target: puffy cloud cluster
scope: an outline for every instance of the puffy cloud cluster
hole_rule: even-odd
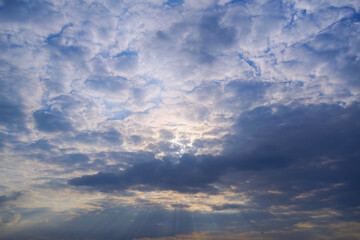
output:
[[[14,239],[45,237],[65,239],[82,237],[100,239],[125,239],[172,236],[187,239],[224,239],[224,235],[247,239],[316,239],[321,235],[333,239],[355,238],[358,224],[358,166],[360,138],[359,122],[360,30],[359,0],[336,1],[288,0],[265,1],[211,0],[194,1],[190,0],[120,1],[107,0],[65,1],[0,0],[0,181],[0,228],[8,228],[0,237]],[[89,228],[80,223],[86,219],[94,225],[118,218],[124,222],[123,228],[113,223],[105,235],[105,228],[86,233]],[[309,234],[306,229],[317,230]]]

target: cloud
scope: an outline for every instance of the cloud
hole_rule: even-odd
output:
[[[107,93],[116,92],[118,92],[126,88],[127,83],[125,78],[119,77],[109,77],[105,78],[98,78],[86,80],[85,85],[94,90]]]
[[[6,195],[0,195],[0,207],[2,207],[9,203],[13,202],[19,199],[23,194],[21,192],[17,191],[18,192],[13,192],[9,195],[8,196]]]
[[[9,129],[10,130],[23,130],[25,126],[25,114],[24,114],[22,105],[18,103],[15,103],[6,97],[1,97],[0,100],[0,126],[4,126],[4,127]]]
[[[359,123],[359,20],[360,2],[355,0],[334,1],[290,0],[286,1],[170,0],[144,1],[140,0],[66,1],[0,0],[0,114],[1,190],[6,190],[0,197],[2,222],[6,227],[0,238],[21,239],[44,237],[65,239],[90,238],[125,239],[168,236],[223,239],[226,234],[234,238],[312,239],[321,236],[331,239],[351,238],[357,225],[358,193]],[[352,233],[347,235],[339,231],[347,222]],[[29,190],[26,201],[15,194]]]
[[[75,165],[79,165],[83,167],[86,167],[86,165],[89,161],[90,160],[87,155],[81,154],[70,154],[63,156],[53,159],[53,163],[61,165],[69,165],[73,166]]]
[[[29,21],[37,23],[42,23],[42,20],[46,18],[46,19],[50,20],[52,16],[57,13],[53,10],[53,5],[49,2],[45,2],[41,3],[37,2],[29,2],[21,0],[17,0],[13,1],[9,0],[2,1],[0,6],[1,20],[8,22],[27,22]]]
[[[201,168],[201,163],[194,157],[184,155],[179,161],[179,163],[174,163],[170,160],[162,160],[164,161],[155,160],[137,164],[127,169],[123,172],[117,173],[99,173],[95,175],[90,175],[72,179],[69,183],[76,186],[89,186],[94,187],[100,190],[110,191],[113,190],[124,190],[132,186],[141,185],[145,185],[151,188],[169,189],[184,192],[212,191],[216,190],[209,185],[216,176],[210,176],[206,170]]]
[[[225,48],[231,46],[235,43],[236,35],[236,29],[231,27],[220,26],[219,22],[220,20],[220,16],[206,16],[202,18],[199,26],[200,40],[200,47],[195,47],[195,49],[199,49],[199,56],[198,56],[200,63],[212,63],[214,56],[210,53],[215,50],[215,51],[219,48]]]
[[[285,106],[259,107],[242,114],[233,128],[235,134],[224,136],[224,150],[221,156],[212,156],[208,155],[198,156],[184,155],[176,161],[172,158],[137,163],[119,172],[101,173],[74,178],[68,183],[75,186],[87,186],[102,191],[124,190],[143,185],[150,189],[174,190],[181,192],[206,192],[211,194],[217,192],[213,184],[240,184],[247,179],[256,178],[248,187],[265,191],[268,185],[285,194],[278,198],[279,203],[287,202],[301,193],[327,187],[327,191],[320,191],[316,197],[318,201],[329,196],[333,199],[324,205],[343,207],[357,207],[356,203],[349,199],[356,199],[357,195],[354,191],[358,177],[348,167],[356,165],[353,158],[358,155],[359,131],[356,122],[360,115],[360,110],[358,102],[345,108],[337,105],[318,105],[289,107]],[[264,204],[265,195],[273,200],[268,203],[275,204],[272,193],[258,195],[258,200]],[[233,171],[245,173],[238,179],[232,175]],[[307,205],[307,200],[298,198],[297,202]],[[346,202],[339,192],[349,196]],[[292,190],[295,186],[299,190]],[[311,204],[316,208],[316,203]],[[323,206],[324,203],[317,202]],[[227,180],[228,176],[231,182]]]
[[[9,225],[15,224],[21,219],[21,215],[15,212],[11,211],[10,211],[4,210],[6,211],[1,211],[0,224],[0,226],[4,228],[5,227],[9,227]]]
[[[212,206],[212,209],[216,211],[229,210],[245,209],[247,208],[243,205],[239,204],[225,204],[221,205],[216,205]]]
[[[121,145],[123,140],[122,136],[119,132],[114,129],[111,129],[107,131],[89,131],[79,132],[74,138],[70,138],[69,141],[78,141],[87,144],[101,144],[99,143],[114,145]]]
[[[156,32],[154,40],[152,44],[158,44],[159,50],[161,55],[167,55],[168,53],[160,51],[164,50],[173,52],[176,51],[187,59],[196,63],[203,64],[211,64],[222,51],[229,48],[235,44],[237,32],[235,28],[230,26],[224,26],[221,22],[222,17],[220,13],[215,13],[203,16],[199,19],[194,19],[190,18],[174,24],[166,31],[161,30]]]
[[[136,52],[128,51],[124,51],[120,53],[113,57],[113,65],[116,70],[120,72],[125,72],[125,73],[129,72],[133,72],[137,66],[138,62],[138,56]]]
[[[10,239],[13,237],[24,239],[30,238],[35,235],[40,235],[49,238],[58,238],[63,239],[68,238],[72,239],[76,238],[80,235],[87,238],[104,239],[119,239],[130,240],[135,238],[148,237],[160,237],[166,235],[186,234],[194,230],[191,219],[192,217],[190,213],[185,211],[179,211],[176,213],[162,209],[157,206],[152,206],[154,211],[148,212],[144,209],[133,210],[125,207],[112,207],[101,211],[97,210],[84,213],[79,216],[70,217],[64,214],[59,214],[60,219],[68,218],[66,221],[62,221],[56,226],[44,221],[39,223],[43,226],[34,228],[30,226],[23,226],[20,231],[10,234],[4,234],[4,239]],[[41,208],[39,209],[25,209],[22,218],[27,219],[32,216],[45,217],[50,217],[52,212],[48,209]],[[121,224],[112,220],[115,218],[119,220]],[[109,229],[105,232],[101,231],[104,228]],[[84,225],[84,222],[88,223]]]
[[[73,130],[72,124],[70,120],[66,119],[60,112],[54,112],[38,111],[33,113],[33,116],[38,130],[46,132],[68,132],[72,130]]]

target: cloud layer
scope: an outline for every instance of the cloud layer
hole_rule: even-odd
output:
[[[358,168],[360,137],[360,79],[359,2],[354,0],[338,1],[283,0],[269,1],[190,0],[118,1],[107,0],[67,1],[0,0],[0,181],[0,239],[46,238],[51,239],[199,239],[357,239],[359,220],[359,185]]]

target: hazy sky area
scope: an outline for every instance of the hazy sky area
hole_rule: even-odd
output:
[[[64,0],[0,0],[0,239],[7,240],[220,240],[360,240],[360,0]]]

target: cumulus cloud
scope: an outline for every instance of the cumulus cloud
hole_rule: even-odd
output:
[[[288,204],[294,199],[293,204],[301,203],[302,208],[313,208],[329,206],[336,206],[340,208],[357,207],[356,200],[357,175],[349,167],[356,165],[355,159],[358,154],[359,132],[357,121],[360,115],[360,110],[358,102],[346,108],[335,105],[318,105],[289,107],[285,106],[260,107],[242,114],[233,128],[236,134],[226,135],[223,140],[224,150],[221,156],[196,156],[184,155],[178,159],[151,160],[145,163],[138,163],[120,172],[106,173],[100,173],[72,179],[69,183],[75,186],[88,186],[101,191],[123,191],[132,187],[145,185],[150,190],[156,189],[173,190],[181,192],[206,192],[212,194],[218,193],[214,184],[235,184],[246,189],[258,189],[266,192],[269,187],[273,188],[282,193],[280,197],[276,197],[279,204]],[[267,201],[261,200],[268,197],[272,198],[272,193],[256,195],[256,201],[260,201],[263,208]],[[254,178],[249,186],[243,186],[242,182]],[[322,199],[331,198],[327,203],[321,203]],[[234,171],[240,174],[239,178],[232,175]],[[309,198],[313,203],[307,207]],[[303,193],[309,197],[298,197]],[[269,204],[273,204],[277,201],[273,199]],[[223,206],[215,209],[227,209]]]
[[[55,112],[51,113],[51,112],[42,111],[38,111],[33,114],[36,125],[39,130],[47,132],[57,132],[61,131],[63,132],[67,132],[72,130],[72,127],[71,122],[61,115],[61,113]]]
[[[0,198],[0,205],[1,207],[7,204],[17,200],[22,196],[22,193],[20,192],[12,192],[11,194],[7,196],[8,195],[1,195]]]
[[[24,128],[25,120],[24,122],[25,115],[20,104],[15,103],[9,99],[5,97],[3,97],[0,101],[0,115],[1,115],[0,119],[0,123],[4,128],[8,128],[10,130],[20,130]]]
[[[330,239],[347,238],[339,229],[352,220],[357,227],[358,189],[357,165],[359,140],[359,18],[360,2],[355,0],[334,1],[290,0],[285,1],[171,0],[141,1],[54,1],[0,0],[0,171],[2,216],[1,221],[8,228],[1,238],[32,238],[40,236],[52,238],[76,238],[87,235],[85,230],[75,229],[85,218],[91,220],[95,226],[104,219],[117,219],[111,212],[129,208],[121,218],[133,220],[120,229],[113,227],[107,239],[176,236],[214,238],[214,234],[229,234],[235,238],[312,239],[322,234]],[[142,220],[136,207],[146,210],[156,207],[156,222]],[[178,212],[182,223],[163,220],[171,215],[171,211]],[[208,218],[216,219],[217,233],[206,231],[215,231]],[[27,201],[16,195],[29,190]],[[307,228],[318,229],[316,235],[302,230]],[[104,231],[100,229],[94,236],[100,240]],[[50,231],[42,231],[41,224],[51,227]]]

